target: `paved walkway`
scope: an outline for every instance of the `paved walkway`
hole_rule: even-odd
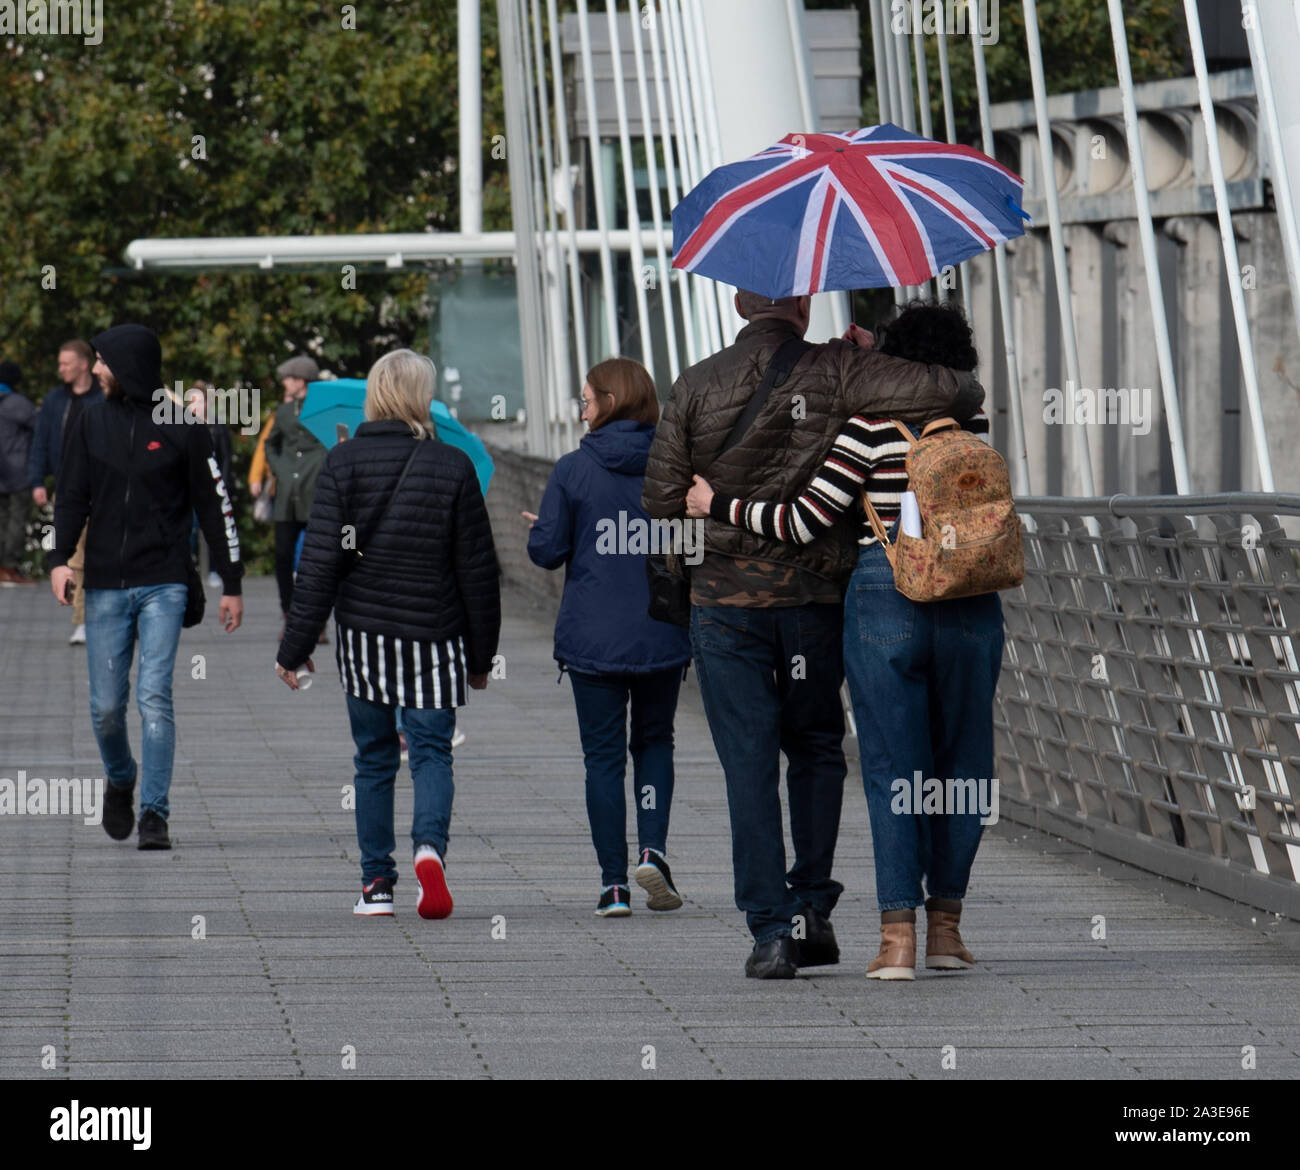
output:
[[[578,740],[569,687],[556,685],[547,618],[515,603],[502,640],[508,673],[463,711],[449,875],[457,911],[441,924],[414,915],[414,877],[403,871],[395,920],[355,920],[350,911],[358,885],[357,847],[340,789],[351,781],[351,746],[331,651],[314,688],[294,696],[273,677],[272,658],[278,619],[272,581],[250,581],[246,626],[229,638],[211,622],[183,635],[176,677],[179,741],[172,793],[174,852],[143,854],[70,816],[0,816],[0,1077],[458,1077],[1103,1078],[1300,1076],[1296,928],[1192,893],[1010,825],[989,832],[976,865],[964,934],[979,960],[976,971],[884,985],[864,978],[877,939],[865,801],[851,771],[836,867],[847,890],[835,916],[844,962],[783,984],[742,978],[750,940],[732,900],[726,797],[692,677],[682,699],[670,859],[688,904],[676,914],[650,914],[638,889],[632,918],[606,921],[592,916],[599,880],[586,824]],[[89,724],[84,650],[66,646],[67,620],[44,589],[0,589],[0,777],[102,775]],[[398,826],[409,825],[410,797],[399,782]],[[1106,941],[1091,939],[1093,916],[1105,915]],[[206,679],[193,679],[192,655],[206,655]],[[1254,1046],[1256,1071],[1242,1071],[1243,1046]],[[942,1068],[945,1045],[954,1047],[956,1068]]]

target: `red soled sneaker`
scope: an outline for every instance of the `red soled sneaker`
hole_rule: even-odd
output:
[[[417,848],[414,858],[414,866],[418,887],[417,913],[424,919],[442,919],[452,915],[453,901],[446,883],[443,862],[438,852],[432,845],[422,844]]]

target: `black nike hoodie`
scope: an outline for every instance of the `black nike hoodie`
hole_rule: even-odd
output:
[[[90,341],[119,384],[123,393],[87,405],[67,441],[55,488],[55,535],[50,567],[64,566],[75,550],[83,524],[87,525],[84,586],[88,589],[120,589],[188,581],[190,561],[191,513],[196,513],[212,554],[212,568],[222,578],[224,595],[239,595],[243,570],[233,509],[217,464],[207,426],[167,421],[178,413],[163,398],[160,343],[155,332],[138,324],[117,325]]]

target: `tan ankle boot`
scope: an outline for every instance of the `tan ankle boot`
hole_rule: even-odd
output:
[[[959,931],[960,912],[955,913],[936,910],[927,910],[926,969],[955,970],[968,969],[974,966],[974,956],[964,947]]]
[[[914,922],[881,924],[881,944],[878,956],[868,964],[867,977],[871,979],[892,980],[914,980],[916,957],[916,933]]]

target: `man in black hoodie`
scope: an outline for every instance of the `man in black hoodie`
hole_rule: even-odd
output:
[[[91,340],[99,356],[94,371],[104,389],[104,400],[87,405],[66,444],[56,486],[54,550],[49,558],[52,588],[60,604],[72,604],[66,592],[73,575],[67,565],[84,523],[88,524],[85,550],[86,638],[92,722],[108,777],[103,826],[116,841],[128,838],[134,824],[133,795],[137,772],[125,728],[133,643],[141,644],[136,698],[142,719],[140,849],[170,849],[167,821],[175,738],[172,699],[172,676],[192,568],[189,539],[192,512],[197,512],[223,586],[218,617],[230,633],[242,620],[241,578],[243,573],[234,516],[206,426],[153,421],[163,390],[160,343],[151,329],[128,323],[111,329]]]

